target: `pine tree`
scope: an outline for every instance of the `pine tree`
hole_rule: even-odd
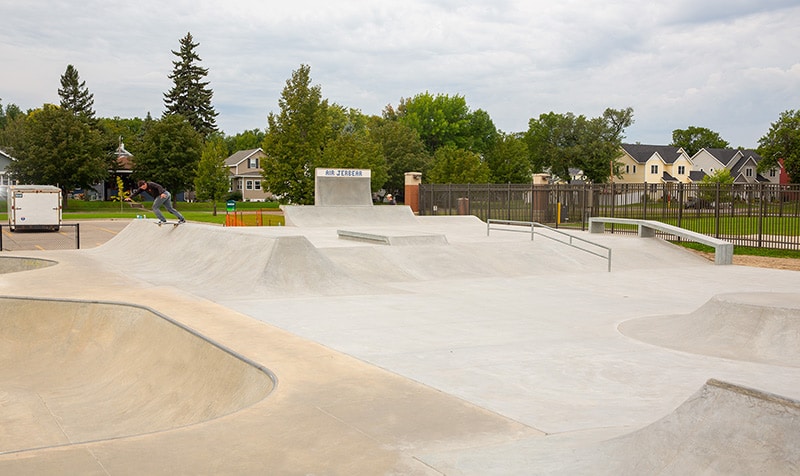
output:
[[[180,51],[171,51],[180,59],[173,62],[174,69],[169,78],[173,80],[174,85],[170,91],[164,94],[164,100],[167,114],[179,114],[186,118],[195,130],[199,132],[204,138],[217,130],[216,119],[217,114],[211,103],[213,92],[208,86],[209,82],[203,80],[208,73],[208,68],[201,68],[198,64],[201,60],[195,49],[200,43],[194,43],[190,32],[180,41]]]
[[[75,67],[71,64],[67,66],[64,74],[60,77],[61,88],[58,89],[58,93],[61,99],[60,106],[64,109],[70,111],[77,116],[80,116],[93,121],[95,112],[92,108],[94,100],[86,85],[85,81],[80,81],[79,73]]]

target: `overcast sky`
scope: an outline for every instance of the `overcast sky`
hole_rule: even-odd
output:
[[[181,38],[191,31],[210,82],[218,126],[228,135],[265,126],[268,112],[278,112],[278,100],[286,81],[301,64],[310,65],[312,81],[329,101],[378,116],[386,105],[423,92],[464,96],[470,108],[486,110],[498,128],[508,133],[527,130],[529,120],[549,111],[599,117],[606,108],[633,107],[635,124],[626,131],[626,142],[669,144],[672,130],[696,125],[714,130],[734,146],[754,147],[783,110],[800,109],[800,5],[797,0],[622,0],[601,2],[586,0],[349,0],[225,0],[81,0],[0,0],[0,97],[4,106],[13,102],[24,110],[59,101],[60,78],[69,63],[74,65],[95,99],[94,107],[99,117],[160,117],[164,109],[163,94],[171,88],[172,62]]]

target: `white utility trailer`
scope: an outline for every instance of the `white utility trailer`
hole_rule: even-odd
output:
[[[47,230],[58,231],[61,225],[62,213],[61,191],[58,187],[46,185],[15,185],[9,187],[7,202],[8,206],[8,218],[11,231],[24,230]]]

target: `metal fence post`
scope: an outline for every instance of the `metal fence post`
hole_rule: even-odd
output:
[[[721,208],[720,199],[720,191],[721,183],[716,181],[715,200],[715,211],[714,236],[718,238],[720,237],[720,212]]]
[[[79,223],[77,223],[75,224],[76,236],[76,249],[80,249],[80,232]]]
[[[491,186],[488,182],[487,184],[487,219],[491,219],[492,217],[491,212],[492,210],[491,205],[492,201]]]
[[[510,220],[512,219],[511,204],[511,186],[510,181],[507,185],[507,219]]]
[[[3,243],[2,239],[3,235],[3,228],[1,224],[0,227],[0,252],[4,251],[3,250]]]

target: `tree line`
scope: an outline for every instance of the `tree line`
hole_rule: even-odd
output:
[[[225,159],[238,150],[261,148],[265,151],[263,188],[291,203],[311,204],[314,198],[314,168],[371,168],[373,190],[397,194],[403,190],[405,171],[422,172],[427,183],[529,183],[532,174],[544,172],[569,181],[572,169],[580,169],[589,182],[604,183],[621,173],[617,160],[626,129],[634,122],[633,108],[607,109],[598,117],[552,112],[530,119],[526,132],[504,132],[497,129],[487,111],[470,109],[464,96],[423,92],[385,107],[380,115],[369,115],[325,99],[320,86],[312,84],[310,66],[302,65],[288,78],[278,101],[279,111],[267,114],[267,126],[227,136],[218,130],[211,86],[190,32],[173,52],[172,88],[163,95],[165,109],[160,118],[95,118],[93,96],[73,65],[68,65],[61,78],[60,103],[23,112],[13,103],[0,108],[0,148],[16,159],[9,170],[13,178],[22,182],[60,185],[65,193],[74,188],[86,188],[105,179],[120,168],[115,152],[124,138],[126,147],[133,155],[133,178],[157,181],[172,191],[195,190],[199,199],[217,201],[228,193],[229,179]],[[800,177],[800,111],[786,111],[759,142],[760,166],[767,170],[782,158],[791,177]],[[730,146],[713,130],[694,126],[673,131],[672,146],[683,147],[691,156],[702,147],[726,147]]]

